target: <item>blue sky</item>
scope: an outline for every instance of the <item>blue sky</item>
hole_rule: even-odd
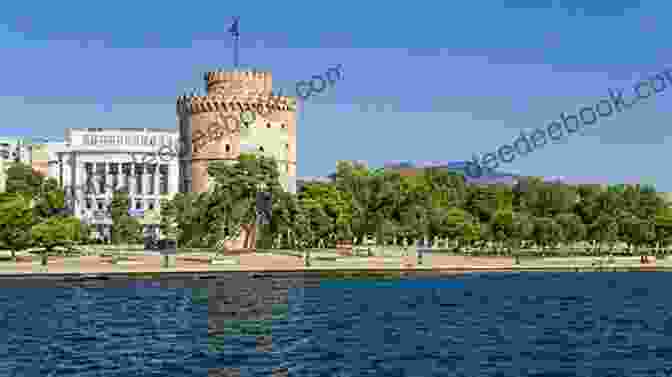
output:
[[[334,170],[337,159],[365,160],[377,167],[389,160],[463,160],[512,142],[522,131],[544,126],[565,111],[570,112],[608,97],[608,88],[630,88],[640,79],[672,67],[670,46],[672,3],[664,1],[493,0],[469,2],[304,2],[236,2],[67,2],[8,2],[0,15],[0,107],[4,115],[0,134],[62,137],[65,127],[175,127],[175,97],[190,88],[202,87],[204,70],[232,67],[231,40],[226,31],[233,16],[241,16],[241,64],[273,72],[275,86],[292,93],[295,83],[342,63],[345,78],[323,94],[309,99],[301,109],[298,125],[298,175],[326,175]],[[577,177],[590,181],[654,183],[659,190],[672,191],[672,180],[665,163],[670,151],[668,136],[671,94],[664,92],[583,132],[500,166],[501,170],[530,175]]]

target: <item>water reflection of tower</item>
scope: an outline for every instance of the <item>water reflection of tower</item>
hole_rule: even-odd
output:
[[[290,279],[277,277],[269,278],[250,279],[239,275],[227,277],[208,282],[208,330],[209,336],[223,339],[230,336],[251,336],[256,337],[258,350],[265,352],[271,350],[272,342],[271,326],[273,320],[284,319],[289,313],[288,293],[292,283]]]

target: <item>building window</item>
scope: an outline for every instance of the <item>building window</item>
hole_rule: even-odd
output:
[[[160,183],[160,195],[164,195],[168,194],[168,165],[164,164],[159,165]]]
[[[230,145],[228,144],[226,144],[225,148],[226,152],[230,152]]]
[[[142,209],[142,201],[138,200],[136,200],[135,207],[136,210],[138,210]]]
[[[268,126],[266,127],[270,129],[271,128],[271,124],[269,123],[268,122],[266,126]]]
[[[141,195],[143,194],[143,181],[144,165],[142,164],[135,164],[136,188],[136,194]]]
[[[148,209],[150,210],[154,210],[154,205],[155,207],[154,201],[149,201],[148,205]]]
[[[264,152],[264,149],[261,145],[259,148],[259,151]]]
[[[85,201],[86,205],[86,209],[91,209],[92,207],[92,201],[90,199],[86,199]]]
[[[156,164],[151,164],[147,166],[147,171],[150,175],[149,181],[148,192],[149,195],[154,195],[155,193],[155,186],[156,168]]]
[[[86,189],[85,194],[89,195],[90,194],[95,194],[95,188],[93,180],[93,164],[91,163],[85,163],[85,173]]]
[[[107,175],[106,177],[105,163],[97,163],[96,166],[96,174],[99,178],[98,183],[98,193],[104,194],[106,191]]]
[[[286,128],[286,126],[283,122],[283,124],[281,124],[281,128],[284,129]]]
[[[98,201],[97,203],[97,207],[99,211],[100,209],[102,212],[103,208],[103,203],[102,201]]]

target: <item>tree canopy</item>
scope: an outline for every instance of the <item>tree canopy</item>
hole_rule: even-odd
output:
[[[271,237],[285,247],[315,247],[321,244],[334,245],[340,241],[354,241],[361,244],[367,237],[374,237],[379,244],[401,243],[421,239],[445,238],[452,240],[455,250],[473,247],[507,253],[514,252],[527,244],[535,244],[540,252],[556,249],[561,245],[575,246],[582,241],[594,246],[584,252],[600,252],[605,246],[612,250],[616,242],[625,242],[634,253],[639,247],[655,244],[666,248],[672,240],[672,211],[651,186],[641,185],[570,185],[558,182],[548,182],[536,177],[521,178],[514,187],[502,184],[482,185],[467,185],[462,175],[436,168],[429,168],[413,176],[402,176],[397,172],[379,169],[369,170],[363,164],[339,162],[332,182],[306,183],[297,195],[283,192],[277,182],[277,168],[272,160],[243,154],[237,163],[213,163],[208,170],[214,184],[209,192],[202,194],[179,194],[167,207],[171,220],[165,219],[164,228],[170,224],[179,230],[180,240],[191,244],[212,245],[217,239],[237,237],[241,227],[254,222],[255,193],[265,185],[273,194],[273,217],[270,224],[264,228],[264,238]]]

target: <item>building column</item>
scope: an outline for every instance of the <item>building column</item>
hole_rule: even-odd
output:
[[[149,173],[149,164],[145,162],[143,169],[143,197],[146,199],[148,195],[149,189],[149,185],[151,178],[151,177]]]
[[[73,195],[74,208],[76,209],[78,217],[81,217],[80,212],[82,204],[81,200],[83,196],[83,188],[78,186],[82,185],[80,176],[81,172],[78,165],[80,163],[76,152],[72,152],[70,155],[70,166],[69,166],[71,178],[71,185],[74,189],[74,197]]]
[[[96,197],[101,194],[104,194],[104,191],[100,190],[100,184],[102,181],[102,174],[104,174],[104,172],[99,172],[98,169],[99,163],[95,162],[97,163],[93,163],[93,180],[95,188],[94,189],[95,195]],[[94,207],[96,211],[97,209],[97,203],[96,205],[97,200],[94,200]]]
[[[128,183],[129,198],[133,198],[135,195],[136,186],[135,185],[135,173],[134,171],[135,167],[133,163],[132,162],[130,169],[130,173],[128,177],[129,185]]]
[[[110,199],[113,191],[112,186],[113,180],[112,178],[110,162],[105,164],[106,180],[106,199]]]
[[[160,182],[159,177],[160,177],[158,164],[156,167],[155,173],[152,178],[154,181],[154,194],[156,197],[160,197],[160,188],[159,186]]]
[[[64,172],[63,165],[63,158],[62,153],[58,152],[57,155],[57,163],[59,186],[64,189],[64,181],[63,176]]]

